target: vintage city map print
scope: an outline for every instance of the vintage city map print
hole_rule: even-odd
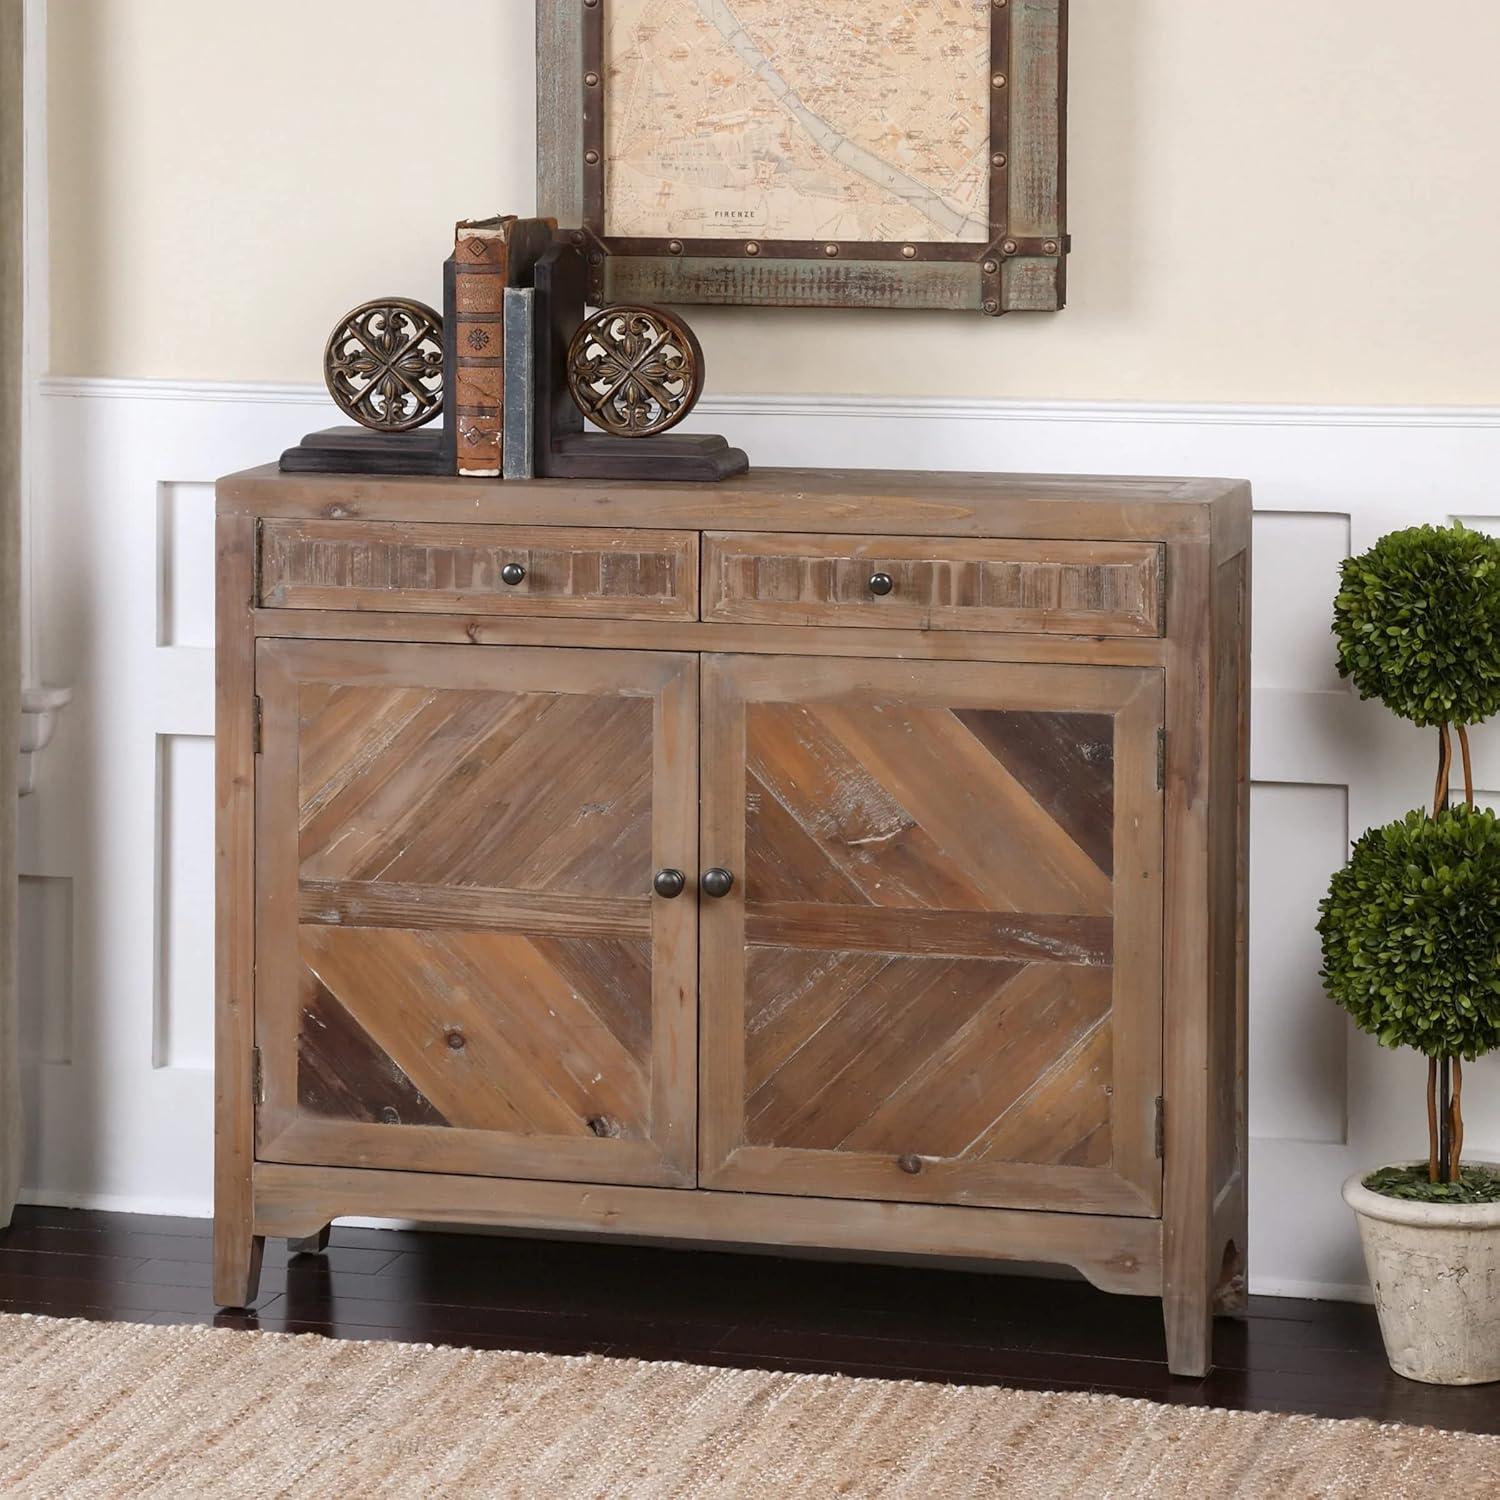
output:
[[[991,0],[605,0],[605,233],[609,236],[984,243],[990,236],[988,190]]]

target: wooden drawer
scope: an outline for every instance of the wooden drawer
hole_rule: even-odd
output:
[[[864,538],[799,534],[705,533],[704,619],[742,623],[1065,633],[1102,636],[1159,636],[1163,630],[1163,548],[1156,543],[994,540],[975,541],[946,538]],[[892,588],[883,596],[871,591],[875,574],[888,575]]]
[[[268,519],[261,523],[258,602],[272,608],[591,617],[642,620],[696,620],[698,543],[696,532]],[[501,570],[514,563],[525,571],[516,584],[505,583]]]

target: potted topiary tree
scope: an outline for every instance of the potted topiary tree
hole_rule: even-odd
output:
[[[1344,1197],[1356,1213],[1389,1361],[1398,1373],[1422,1381],[1458,1385],[1500,1380],[1500,1166],[1463,1161],[1462,1066],[1500,1045],[1500,822],[1491,810],[1476,810],[1468,728],[1500,710],[1500,540],[1458,526],[1397,531],[1343,565],[1334,623],[1341,676],[1350,677],[1362,698],[1377,697],[1401,717],[1438,731],[1438,766],[1431,812],[1420,810],[1362,835],[1320,906],[1324,984],[1332,998],[1386,1047],[1412,1047],[1427,1057],[1427,1161],[1356,1174],[1344,1184]],[[1456,736],[1462,769],[1464,803],[1450,806]]]

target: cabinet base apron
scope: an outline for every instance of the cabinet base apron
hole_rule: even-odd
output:
[[[479,1177],[260,1163],[254,1173],[254,1234],[297,1241],[315,1236],[331,1220],[344,1217],[404,1218],[425,1223],[496,1227],[525,1232],[567,1232],[693,1242],[726,1251],[749,1247],[838,1250],[906,1260],[931,1257],[978,1262],[1058,1263],[1074,1267],[1095,1286],[1109,1292],[1159,1297],[1162,1287],[1161,1223],[1157,1220],[1062,1213]]]

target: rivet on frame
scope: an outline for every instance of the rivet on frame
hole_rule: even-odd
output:
[[[586,238],[584,232],[580,230],[576,230],[571,233],[571,240],[576,245],[584,245]]]
[[[917,251],[915,246],[911,245],[903,245],[901,252],[902,256],[907,259],[912,259],[916,257]]]
[[[983,311],[989,315],[996,315],[999,311],[999,303],[993,299],[988,299],[983,304]]]
[[[761,246],[756,242],[752,241],[746,243],[744,248],[747,255],[754,256],[759,255]]]
[[[596,72],[591,71],[586,73],[584,80],[587,87],[598,87],[600,80],[600,75]]]
[[[1013,255],[1017,253],[1018,245],[1015,240],[1005,240],[1002,245],[1002,251],[1007,255]]]
[[[982,264],[982,269],[985,274],[989,275],[993,275],[997,273],[999,269],[999,265],[997,261],[993,259],[987,259]]]
[[[1006,87],[1007,79],[1005,74],[998,72],[992,75],[992,86],[998,89]]]
[[[1059,248],[1057,240],[1049,240],[1044,243],[1043,247],[1044,253],[1051,255],[1057,253]]]
[[[599,151],[592,149],[585,151],[584,159],[586,163],[590,165],[597,165],[600,159]]]
[[[598,0],[584,0],[585,8],[596,8],[598,4]]]
[[[683,243],[679,240],[674,239],[669,242],[668,247],[669,252],[674,255],[681,255],[683,252]]]
[[[992,164],[997,168],[1003,168],[1007,165],[1008,159],[1005,153],[995,153],[992,157]]]
[[[825,256],[832,257],[838,256],[839,252],[839,245],[830,242],[823,247]]]
[[[603,259],[602,253],[598,251],[590,252],[589,259],[589,264],[596,267],[602,265]]]

